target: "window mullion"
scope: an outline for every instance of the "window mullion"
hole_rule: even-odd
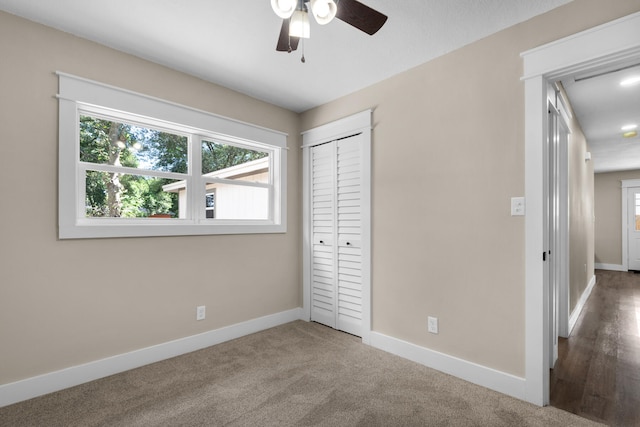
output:
[[[77,201],[76,206],[76,221],[81,218],[84,218],[85,214],[86,206],[86,172],[88,170],[84,167],[83,162],[78,162],[78,166],[76,169],[76,181],[77,185],[76,192]]]
[[[235,180],[219,178],[202,177],[202,184],[211,183],[218,183],[237,186],[242,186],[262,188],[270,188],[273,186],[269,183],[264,183],[249,181]]]
[[[269,193],[269,198],[268,215],[270,221],[275,221],[275,213],[276,193],[275,189],[277,184],[274,173],[277,167],[275,163],[279,161],[278,157],[280,150],[276,150],[276,152],[272,152],[270,156],[269,165],[269,182],[270,186]]]
[[[133,175],[146,176],[179,180],[185,179],[185,175],[180,173],[160,171],[154,170],[112,165],[84,162],[78,162],[79,167],[85,171],[91,170],[96,171],[112,173],[116,173]]]
[[[205,184],[202,178],[202,137],[199,135],[192,135],[189,144],[189,175],[187,191],[189,202],[189,218],[191,218],[197,223],[201,223],[205,218],[206,213],[203,208],[206,195],[206,191]]]

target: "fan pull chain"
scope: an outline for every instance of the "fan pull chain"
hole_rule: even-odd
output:
[[[303,63],[307,62],[306,61],[304,54],[304,38],[301,38],[302,46],[302,50],[301,48],[302,53],[301,62]]]

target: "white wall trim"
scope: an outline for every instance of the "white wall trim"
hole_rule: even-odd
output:
[[[621,188],[639,187],[640,187],[640,179],[629,179],[625,180],[621,180]]]
[[[627,229],[628,203],[628,192],[623,179],[621,189],[621,231],[622,253],[622,266],[624,271],[628,271],[628,233]]]
[[[549,100],[556,107],[558,122],[558,133],[557,160],[559,168],[556,178],[557,184],[558,221],[556,235],[553,243],[552,253],[556,254],[553,265],[556,270],[558,291],[558,308],[556,321],[558,337],[567,337],[569,333],[570,297],[570,271],[569,267],[570,249],[569,231],[570,227],[569,202],[569,148],[571,135],[570,120],[570,112],[566,106],[571,104],[564,98],[563,92],[552,86],[554,98]],[[557,358],[557,340],[554,340],[554,358]]]
[[[296,308],[228,326],[214,330],[125,353],[29,378],[11,383],[0,385],[0,407],[5,406],[108,376],[204,348],[297,320],[302,319],[302,308]]]
[[[623,265],[617,264],[599,263],[595,263],[595,269],[605,270],[614,271],[625,271],[623,272],[629,271]]]
[[[565,76],[578,72],[640,59],[640,16],[639,12],[522,53],[523,63],[523,77],[525,88],[525,197],[527,201],[525,221],[525,349],[526,401],[542,406],[549,404],[549,371],[548,350],[550,333],[549,326],[549,282],[543,275],[544,267],[542,253],[545,249],[543,242],[544,228],[543,193],[543,146],[546,135],[546,89],[548,83]]]
[[[363,111],[305,131],[301,133],[303,137],[303,143],[301,148],[304,148],[320,144],[349,135],[359,130],[371,130],[372,126],[372,119],[373,109],[368,109]]]
[[[525,400],[525,379],[442,353],[376,332],[371,332],[371,346],[445,373],[516,398]]]
[[[587,286],[580,297],[576,305],[569,318],[569,333],[570,335],[591,293],[596,283],[596,277],[597,276],[593,275],[590,280]]]
[[[625,61],[636,57],[640,48],[638,41],[640,37],[640,13],[634,13],[629,15],[521,53],[524,60],[524,67],[523,80],[542,75],[558,78],[576,72],[589,70],[597,66],[607,65],[613,61]]]

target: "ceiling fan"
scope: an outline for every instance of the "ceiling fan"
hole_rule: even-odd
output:
[[[387,16],[355,0],[271,0],[271,4],[275,13],[283,19],[282,25],[276,48],[277,51],[291,52],[297,49],[300,39],[310,37],[309,10],[318,24],[325,25],[332,21],[334,17],[339,19],[370,35],[375,34],[386,22]],[[302,62],[305,62],[303,54]]]

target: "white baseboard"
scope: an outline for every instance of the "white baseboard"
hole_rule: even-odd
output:
[[[599,263],[595,263],[594,267],[597,269],[615,271],[627,271],[627,270],[623,265],[615,264]]]
[[[572,330],[575,325],[582,310],[596,283],[596,277],[597,276],[593,275],[588,284],[577,303],[569,318],[569,336]]]
[[[377,348],[426,366],[462,379],[525,401],[525,379],[461,359],[376,332],[371,332],[371,345]]]
[[[76,366],[7,384],[0,385],[0,407],[5,406],[42,395],[74,386],[159,361],[204,348],[296,320],[302,319],[303,313],[301,308],[297,308],[286,311],[250,320],[218,329],[160,344]]]

